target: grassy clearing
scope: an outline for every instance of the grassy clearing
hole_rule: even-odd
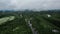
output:
[[[15,16],[10,16],[8,17],[0,18],[0,24],[2,24],[8,21],[14,20]]]

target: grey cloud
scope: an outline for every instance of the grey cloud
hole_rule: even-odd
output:
[[[60,9],[60,0],[0,0],[0,9],[38,9],[36,10],[40,9],[38,10],[43,9]]]

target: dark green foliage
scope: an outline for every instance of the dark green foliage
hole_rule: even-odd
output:
[[[0,26],[0,34],[32,34],[32,32],[30,28],[31,27],[29,27],[27,22],[25,22],[25,18],[29,19],[32,18],[32,20],[30,20],[32,25],[35,29],[36,30],[37,30],[39,34],[60,34],[60,14],[60,10],[52,10],[44,11],[38,12],[40,11],[37,12],[26,10],[22,12],[23,11],[19,12],[21,11],[15,11],[17,12],[7,10],[7,11],[4,12],[4,14],[1,10],[0,14],[0,18],[8,17],[11,16],[15,16],[15,19],[11,21],[8,21],[1,25]],[[53,16],[49,18],[45,15],[49,14]],[[59,32],[52,32],[53,29],[55,29],[59,31]],[[15,27],[19,27],[17,30],[13,31],[13,29],[17,28]],[[21,14],[23,17],[20,17]],[[9,12],[8,13],[8,11],[9,11]]]

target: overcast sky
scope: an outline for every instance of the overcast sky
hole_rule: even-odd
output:
[[[9,9],[20,9],[18,10],[25,9],[35,9],[39,10],[52,9],[60,9],[60,0],[0,0],[0,9],[4,9],[2,10]]]

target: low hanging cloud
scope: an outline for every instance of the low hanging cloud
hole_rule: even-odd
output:
[[[0,9],[4,9],[2,10],[9,9],[19,9],[17,10],[21,9],[19,10],[24,9],[34,9],[39,10],[52,9],[60,9],[60,0],[0,0]]]

